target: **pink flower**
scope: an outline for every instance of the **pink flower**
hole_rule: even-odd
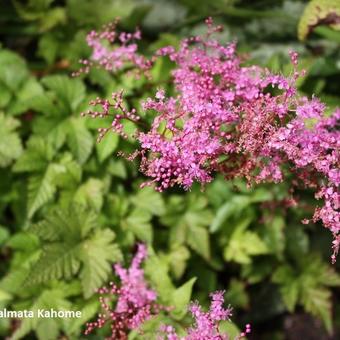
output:
[[[224,299],[224,291],[218,291],[211,294],[211,304],[208,311],[204,312],[201,307],[197,302],[193,303],[189,306],[189,310],[194,319],[194,326],[187,328],[187,334],[183,337],[178,336],[174,327],[165,325],[161,327],[161,332],[165,335],[159,337],[159,339],[176,340],[228,340],[231,338],[226,334],[220,333],[219,326],[220,321],[229,321],[232,315],[230,307],[226,308],[223,307]],[[235,340],[244,337],[251,332],[251,327],[247,323],[245,331],[240,333]]]
[[[325,117],[325,105],[315,97],[311,99],[299,96],[296,89],[296,80],[305,73],[298,70],[298,56],[296,52],[290,52],[293,71],[290,76],[277,75],[259,66],[243,66],[241,57],[237,55],[235,43],[224,45],[212,38],[212,33],[222,30],[220,26],[213,26],[212,19],[206,19],[207,31],[205,35],[183,39],[178,50],[171,46],[161,48],[149,61],[137,53],[137,46],[130,40],[141,38],[139,33],[120,35],[121,46],[107,47],[101,44],[101,39],[116,43],[115,25],[101,33],[89,33],[88,42],[93,49],[93,59],[108,70],[114,71],[127,63],[146,73],[157,58],[167,55],[175,66],[172,72],[175,95],[167,96],[164,90],[158,89],[154,98],[149,98],[141,105],[145,111],[151,110],[157,113],[150,127],[144,125],[134,109],[128,110],[122,104],[122,94],[113,94],[113,103],[99,98],[91,104],[102,109],[87,112],[93,117],[102,117],[113,114],[112,129],[127,138],[123,130],[123,120],[130,120],[141,127],[135,136],[141,146],[137,152],[141,157],[141,171],[151,179],[142,185],[155,185],[156,190],[162,191],[178,184],[188,191],[195,181],[204,185],[212,180],[215,172],[221,172],[226,179],[243,178],[250,184],[261,182],[282,182],[288,173],[294,177],[294,183],[314,189],[325,202],[324,207],[317,208],[313,217],[314,221],[321,220],[337,240],[340,232],[339,219],[340,212],[335,195],[339,195],[340,173],[340,133],[339,128],[340,112],[338,108],[330,118]],[[337,193],[330,197],[322,193],[325,188],[332,188]],[[100,138],[111,129],[100,129]]]
[[[114,265],[115,271],[121,282],[119,287],[111,281],[109,288],[103,287],[98,291],[101,295],[100,299],[101,305],[104,310],[104,314],[99,314],[96,322],[87,323],[85,334],[91,333],[94,329],[103,327],[107,322],[111,322],[111,337],[108,339],[122,340],[126,340],[130,330],[137,329],[147,320],[153,315],[157,314],[161,308],[155,301],[157,297],[156,292],[149,288],[144,277],[144,271],[140,267],[147,254],[146,247],[144,244],[139,244],[137,252],[133,259],[130,267],[126,269],[119,264]],[[117,300],[114,307],[111,307],[108,298],[104,297],[106,294],[116,296]]]

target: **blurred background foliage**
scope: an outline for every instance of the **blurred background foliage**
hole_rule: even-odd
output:
[[[252,339],[338,339],[340,326],[340,276],[335,272],[339,265],[330,266],[331,240],[330,233],[320,225],[302,225],[301,219],[312,214],[315,203],[312,192],[301,191],[293,194],[301,201],[297,207],[287,207],[284,202],[292,195],[286,184],[260,186],[248,190],[243,182],[227,182],[219,177],[203,191],[196,185],[189,193],[175,188],[161,195],[149,188],[138,189],[143,179],[138,172],[138,164],[129,162],[117,156],[118,149],[128,152],[134,149],[134,141],[124,141],[114,134],[108,134],[100,144],[95,143],[96,130],[102,123],[79,117],[79,113],[86,109],[89,99],[98,96],[109,96],[112,91],[124,88],[128,105],[138,107],[140,99],[153,95],[158,86],[168,86],[172,65],[165,60],[158,61],[152,71],[153,79],[147,86],[145,79],[135,80],[122,72],[113,76],[95,69],[85,76],[72,80],[70,73],[79,68],[78,59],[90,56],[85,41],[86,33],[120,16],[122,29],[130,30],[139,25],[144,33],[140,48],[147,54],[162,46],[178,43],[181,37],[202,32],[204,18],[211,16],[226,29],[218,38],[225,42],[237,40],[239,52],[247,57],[247,63],[261,64],[276,72],[290,73],[288,50],[299,51],[301,64],[307,71],[307,76],[299,82],[299,91],[309,96],[315,94],[325,101],[330,110],[340,105],[340,33],[339,28],[340,0],[277,0],[46,0],[1,0],[0,9],[0,235],[1,252],[0,308],[19,310],[45,308],[82,310],[83,319],[27,319],[23,321],[0,319],[0,337],[12,335],[12,339],[83,339],[84,322],[92,319],[100,309],[94,290],[112,278],[112,262],[130,259],[137,240],[149,243],[152,254],[146,264],[146,272],[151,284],[158,290],[161,302],[175,306],[168,321],[180,327],[186,322],[185,312],[188,301],[198,298],[204,305],[211,290],[222,289],[227,290],[227,300],[234,308],[234,323],[225,324],[233,334],[246,322],[251,322],[253,327]],[[131,339],[152,339],[160,323],[170,316],[161,316],[146,325],[144,336],[131,333]],[[88,338],[102,339],[107,328]]]

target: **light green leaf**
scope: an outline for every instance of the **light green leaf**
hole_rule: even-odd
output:
[[[190,303],[193,285],[195,283],[196,279],[197,278],[192,278],[174,291],[172,294],[171,300],[174,307],[175,308],[171,311],[171,315],[177,320],[181,320],[184,317],[187,312],[189,303]]]
[[[42,82],[44,85],[55,93],[57,99],[63,104],[64,114],[67,113],[72,114],[76,112],[81,104],[85,98],[85,87],[83,83],[80,79],[70,78],[66,76],[62,75],[51,75],[42,79]]]
[[[64,167],[57,164],[52,163],[46,168],[45,172],[41,174],[33,175],[29,178],[28,187],[28,217],[31,218],[38,209],[53,198],[56,190],[54,179],[57,174],[65,171]]]
[[[307,312],[309,312],[314,315],[320,318],[323,322],[328,332],[331,333],[333,328],[332,325],[332,320],[331,309],[332,305],[331,300],[331,292],[327,289],[309,287],[302,290],[302,302]]]
[[[43,138],[34,136],[34,137],[30,138],[27,144],[27,148],[22,154],[15,164],[13,168],[13,172],[44,172],[48,164],[52,159],[55,153],[55,151],[49,143],[46,143]]]
[[[174,290],[174,287],[172,283],[168,273],[169,267],[165,258],[162,259],[152,252],[149,256],[145,261],[145,265],[144,267],[146,275],[152,287],[155,288],[162,302],[163,303],[171,305],[172,301],[171,302],[171,297]]]
[[[205,259],[208,260],[210,259],[210,245],[209,234],[208,230],[202,227],[190,226],[189,226],[187,230],[187,244]]]
[[[60,319],[37,318],[38,310],[41,309],[48,310],[52,308],[55,310],[72,310],[71,305],[69,301],[65,299],[65,290],[56,288],[52,289],[43,290],[33,301],[32,305],[27,308],[28,310],[33,311],[35,318],[24,318],[20,324],[11,337],[12,340],[16,340],[24,338],[27,334],[33,330],[39,331],[40,336],[44,336],[40,333],[47,329],[47,327],[51,327],[50,321],[47,322],[48,325],[44,325],[46,320],[52,320],[56,322],[53,324],[50,335],[54,336],[59,333],[62,328],[63,321]],[[47,337],[48,340],[53,338]]]
[[[13,52],[6,50],[0,50],[0,82],[14,95],[18,90],[27,78],[29,74],[25,61],[17,54]]]
[[[149,212],[154,215],[163,215],[165,212],[165,207],[163,199],[161,194],[150,187],[145,187],[145,188],[138,190],[136,195],[131,198],[132,203],[138,208],[145,210]]]
[[[85,183],[80,186],[76,192],[74,197],[74,201],[80,204],[90,207],[96,211],[99,212],[102,207],[103,203],[103,197],[104,183],[99,180],[94,178],[90,178]]]
[[[232,216],[239,215],[241,211],[245,209],[251,202],[251,198],[247,196],[241,195],[235,195],[229,200],[220,207],[217,212],[212,222],[210,227],[210,231],[213,233],[219,230],[220,230],[223,225],[227,220],[229,218]]]
[[[5,117],[4,114],[0,113],[0,167],[5,167],[9,165],[21,155],[22,151],[22,145],[19,136],[15,131],[19,124],[17,120],[10,117]]]
[[[228,245],[225,247],[224,254],[224,258],[228,261],[234,261],[243,264],[249,264],[251,261],[251,256],[259,255],[268,253],[268,249],[265,243],[261,240],[257,234],[251,231],[240,232],[238,229],[232,235]]]
[[[150,223],[151,218],[151,214],[147,211],[142,209],[136,209],[132,210],[128,217],[123,221],[123,227],[130,231],[139,239],[149,244],[152,243],[153,236],[153,232],[152,227]]]
[[[114,233],[108,229],[97,231],[93,237],[83,243],[80,257],[83,262],[83,268],[80,275],[83,289],[84,297],[87,298],[94,294],[96,289],[98,289],[107,279],[112,270],[111,266],[112,264],[121,260],[121,254],[117,246],[111,242],[115,239]]]
[[[106,133],[102,140],[98,143],[96,145],[96,149],[98,157],[100,163],[103,163],[108,157],[113,156],[114,156],[113,152],[115,151],[118,145],[119,141],[119,135],[110,131]]]
[[[74,156],[79,162],[80,164],[84,164],[90,155],[92,150],[93,144],[93,139],[91,133],[85,128],[84,121],[80,118],[72,118],[69,122],[69,126],[68,137],[67,141],[71,151]]]

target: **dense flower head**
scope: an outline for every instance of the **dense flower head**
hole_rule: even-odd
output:
[[[141,146],[137,153],[141,156],[141,171],[151,179],[142,186],[154,184],[157,191],[162,191],[177,184],[188,190],[195,181],[204,185],[212,180],[214,173],[221,172],[226,179],[245,178],[249,185],[262,182],[280,182],[293,176],[292,184],[315,189],[316,199],[324,199],[324,206],[316,208],[313,221],[321,220],[334,236],[334,260],[339,247],[340,219],[339,204],[340,164],[340,109],[336,110],[330,117],[326,117],[324,104],[315,97],[309,99],[297,93],[296,80],[305,73],[298,70],[298,56],[296,52],[290,52],[292,71],[289,76],[274,74],[267,69],[259,66],[244,66],[242,58],[236,53],[236,46],[234,42],[223,46],[211,34],[221,30],[220,26],[215,27],[211,19],[207,19],[207,31],[205,35],[183,39],[178,50],[171,46],[161,48],[147,63],[134,47],[129,53],[120,53],[119,47],[114,47],[110,53],[98,47],[96,42],[101,35],[93,33],[90,39],[94,61],[103,59],[102,65],[110,70],[121,67],[126,60],[145,72],[156,58],[168,57],[175,64],[172,72],[175,95],[169,96],[162,88],[157,91],[154,98],[148,98],[142,105],[145,111],[152,110],[158,113],[149,128],[142,127],[136,137]],[[101,106],[101,110],[88,111],[93,118],[113,114],[112,129],[101,129],[100,138],[110,130],[117,131],[127,138],[123,130],[123,120],[133,120],[137,125],[142,123],[135,110],[129,110],[116,103],[122,101],[120,95],[113,94],[113,102],[99,99],[92,104]],[[139,38],[139,32],[136,37],[132,34],[121,41],[123,47],[130,43],[131,37]],[[112,51],[117,51],[122,64],[116,61],[117,54],[111,55]]]
[[[194,326],[187,328],[187,334],[182,337],[178,336],[174,327],[166,325],[162,326],[160,330],[164,333],[158,339],[177,340],[230,340],[229,335],[220,331],[219,327],[220,321],[229,321],[232,315],[232,311],[230,307],[226,308],[223,307],[224,299],[224,291],[216,291],[210,295],[211,298],[211,302],[209,310],[205,312],[197,302],[191,303],[189,310],[194,320]],[[247,323],[245,331],[241,332],[239,336],[234,340],[243,338],[251,331],[251,327]]]
[[[147,282],[145,281],[143,269],[140,267],[147,254],[146,247],[144,244],[139,244],[137,252],[129,268],[125,269],[119,263],[114,266],[115,272],[121,281],[119,286],[111,282],[109,287],[104,287],[98,290],[100,297],[100,302],[104,312],[98,315],[98,319],[94,322],[88,323],[86,328],[85,335],[91,333],[94,329],[103,327],[107,323],[111,323],[111,337],[108,339],[123,340],[128,338],[129,331],[133,329],[137,329],[147,320],[153,315],[157,314],[161,308],[155,301],[157,297],[156,292],[149,288]],[[116,296],[116,301],[113,308],[110,304],[110,299],[104,296]]]

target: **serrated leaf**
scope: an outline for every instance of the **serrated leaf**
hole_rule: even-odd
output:
[[[320,318],[323,322],[328,332],[331,333],[332,329],[331,302],[331,293],[328,289],[313,288],[303,289],[302,295],[302,299],[304,306],[307,311]]]
[[[77,113],[79,106],[85,98],[85,87],[80,79],[72,79],[66,76],[62,75],[52,75],[46,77],[42,79],[42,83],[48,88],[54,92],[63,105],[64,113],[68,113],[70,114]]]
[[[305,9],[300,19],[298,27],[298,36],[300,40],[304,40],[311,31],[317,26],[323,23],[326,23],[335,29],[340,29],[340,4],[339,0],[311,0]]]
[[[64,209],[54,209],[48,213],[44,220],[30,226],[28,231],[36,235],[44,241],[66,241],[70,242],[72,239],[76,245],[81,238],[86,237],[89,233],[91,231],[95,229],[97,225],[97,215],[91,210],[76,204],[72,204]]]
[[[94,294],[95,291],[106,281],[111,270],[111,264],[121,260],[121,254],[117,246],[111,242],[115,239],[114,233],[108,229],[99,231],[90,239],[83,243],[81,253],[81,258],[83,262],[83,268],[80,275],[82,282],[84,297],[87,298]]]
[[[78,160],[80,164],[84,164],[90,155],[92,150],[93,144],[93,139],[91,133],[85,128],[84,121],[80,118],[70,118],[68,129],[69,129],[67,138],[68,144],[73,155]]]
[[[208,230],[202,227],[190,226],[189,226],[187,230],[187,241],[188,245],[205,259],[208,260],[210,259],[210,243],[209,234]]]
[[[29,73],[25,61],[17,54],[8,50],[1,50],[0,55],[0,81],[5,87],[9,89],[11,93],[16,93],[16,92],[24,82],[29,75]]]
[[[79,247],[73,244],[64,243],[56,243],[44,246],[42,255],[37,262],[33,267],[27,280],[25,285],[30,285],[45,282],[52,280],[64,278],[69,279],[78,272],[80,266],[80,262],[78,258],[79,254]]]
[[[43,138],[34,136],[29,140],[27,144],[27,148],[15,164],[13,168],[13,172],[40,172],[45,170],[48,164],[52,159],[55,153],[55,151],[49,143],[46,143]]]
[[[91,177],[88,181],[80,186],[74,196],[74,201],[78,203],[83,205],[88,206],[98,212],[99,212],[102,207],[103,203],[103,195],[104,183],[99,180]]]
[[[261,240],[257,234],[251,231],[240,232],[238,229],[233,234],[228,244],[225,248],[224,253],[224,258],[228,261],[234,261],[243,264],[250,264],[252,256],[260,255],[268,253],[268,249],[265,243]]]
[[[11,337],[11,339],[16,340],[20,339],[24,337],[33,330],[38,331],[36,330],[40,329],[40,333],[45,328],[44,324],[46,320],[53,320],[57,324],[53,326],[52,334],[53,336],[61,330],[62,326],[62,320],[58,319],[38,318],[38,309],[48,310],[53,308],[55,310],[71,310],[71,303],[65,299],[65,295],[63,290],[57,288],[55,289],[51,289],[43,290],[33,301],[32,305],[27,309],[34,312],[34,318],[24,318],[20,324]],[[57,332],[55,327],[59,328]],[[48,322],[49,326],[51,324]]]
[[[136,209],[132,210],[128,217],[122,222],[124,227],[129,230],[139,239],[149,244],[152,243],[153,236],[153,232],[152,227],[150,223],[151,218],[151,214],[147,211],[142,209]]]
[[[15,100],[10,106],[8,109],[8,112],[13,115],[17,115],[28,110],[30,107],[30,102],[34,97],[39,95],[43,93],[43,91],[42,87],[38,81],[33,77],[29,77],[23,84],[20,89],[17,93]]]
[[[163,215],[165,212],[165,207],[163,199],[161,194],[150,187],[145,187],[144,189],[138,190],[136,195],[131,198],[132,203],[138,208],[145,210],[149,212],[154,215]]]
[[[102,140],[98,143],[96,145],[96,149],[98,157],[100,163],[104,162],[108,157],[113,156],[114,156],[113,152],[115,151],[118,145],[119,141],[119,135],[110,131],[102,138]]]
[[[168,275],[169,268],[164,258],[160,259],[156,254],[152,253],[145,261],[145,265],[144,267],[146,275],[152,287],[154,287],[159,295],[162,302],[171,304],[171,297],[174,290],[174,287],[171,281],[169,274]]]
[[[15,131],[19,124],[17,120],[10,117],[5,117],[4,114],[0,113],[0,167],[5,167],[9,165],[21,155],[22,151],[22,145],[19,136]]]
[[[30,176],[28,184],[28,218],[31,218],[38,209],[53,198],[56,191],[56,186],[54,180],[55,176],[59,173],[64,171],[64,167],[51,163],[47,168],[44,173]]]
[[[187,312],[189,303],[190,303],[192,291],[193,286],[196,280],[196,278],[192,278],[174,291],[172,294],[171,299],[174,308],[171,312],[171,314],[176,320],[180,320],[184,317]]]

